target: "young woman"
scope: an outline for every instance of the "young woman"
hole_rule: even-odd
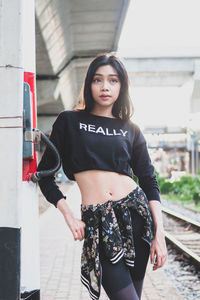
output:
[[[84,240],[81,258],[81,281],[88,289],[91,299],[99,299],[102,284],[109,298],[115,300],[136,300],[141,299],[142,287],[149,255],[154,270],[162,267],[166,260],[167,254],[163,227],[158,184],[148,152],[145,139],[139,127],[130,120],[133,110],[128,91],[128,75],[122,63],[114,54],[100,54],[90,64],[85,80],[83,93],[82,106],[73,110],[67,110],[60,113],[53,125],[51,139],[60,153],[62,161],[63,169],[68,178],[76,181],[80,189],[82,201],[81,208],[81,220],[75,218],[73,213],[67,203],[66,198],[59,189],[53,176],[44,178],[39,181],[40,188],[47,200],[60,210],[73,235],[74,240]],[[38,171],[47,169],[54,165],[53,155],[47,148],[38,166]],[[139,185],[134,181],[133,173],[138,179]]]

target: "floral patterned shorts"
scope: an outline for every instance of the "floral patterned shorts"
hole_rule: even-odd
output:
[[[135,189],[122,199],[115,201],[108,201],[102,204],[86,205],[81,205],[81,211],[82,219],[86,224],[84,241],[81,258],[81,281],[88,289],[91,299],[99,299],[101,287],[102,278],[99,254],[99,245],[100,233],[103,243],[103,247],[106,255],[112,264],[116,264],[119,260],[124,259],[127,266],[134,267],[135,251],[132,224],[131,210],[135,210],[144,220],[144,228],[142,236],[142,239],[147,242],[150,246],[154,235],[153,223],[151,213],[148,205],[148,201],[144,192],[138,185]]]

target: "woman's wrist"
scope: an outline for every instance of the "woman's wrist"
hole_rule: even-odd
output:
[[[63,216],[72,215],[73,215],[73,214],[70,208],[69,207],[69,206],[64,198],[60,198],[62,199],[58,200],[57,204],[57,208],[60,210],[63,215]]]
[[[164,228],[162,227],[158,227],[155,229],[155,233],[156,235],[165,234]]]
[[[152,200],[148,202],[150,203],[149,204],[150,208],[153,219],[153,221],[155,229],[155,234],[164,234],[164,229],[162,216],[161,203],[156,200]]]

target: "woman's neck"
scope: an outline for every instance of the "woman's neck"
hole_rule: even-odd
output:
[[[91,112],[90,110],[90,113],[96,115],[106,117],[115,118],[112,113],[112,107],[111,110],[106,109],[102,110],[104,109],[99,109],[95,108],[94,110],[93,108]]]

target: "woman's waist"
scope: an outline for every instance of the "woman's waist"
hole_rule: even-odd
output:
[[[82,205],[100,204],[104,203],[110,200],[115,201],[120,199],[124,197],[137,187],[136,182],[130,177],[126,175],[114,172],[101,170],[89,170],[74,174],[80,190],[82,199]]]

